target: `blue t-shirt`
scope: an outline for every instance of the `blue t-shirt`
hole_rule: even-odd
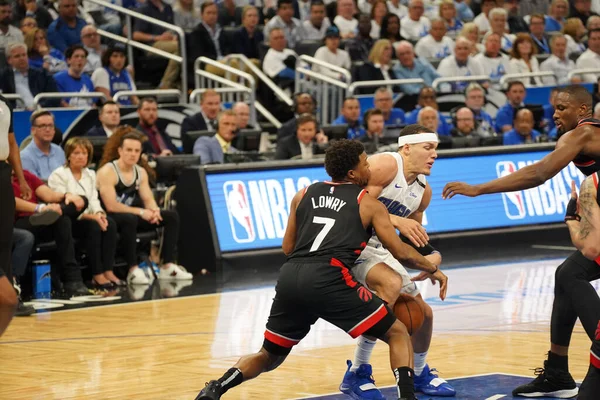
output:
[[[333,121],[332,121],[331,125],[343,125],[348,124],[348,130],[347,139],[358,139],[366,134],[366,132],[363,126],[363,122],[359,119],[358,123],[352,128],[346,119],[343,115],[341,115]]]
[[[545,16],[545,32],[556,32],[556,31],[560,32],[562,29],[560,22],[553,18],[549,16]]]
[[[525,144],[525,138],[514,129],[506,132],[503,136],[503,145],[514,145]],[[540,136],[540,132],[536,131],[537,130],[532,130],[531,134],[531,138],[534,142]]]
[[[405,114],[405,113],[402,109],[396,108],[392,108],[390,111],[390,115],[388,119],[384,122],[385,126],[394,125],[399,125],[404,124],[406,119]]]
[[[89,75],[84,74],[78,79],[69,75],[68,70],[67,70],[56,73],[53,77],[55,79],[59,92],[72,92],[87,93],[94,92],[94,86]],[[70,106],[77,107],[86,107],[90,106],[94,103],[95,99],[89,98],[63,98]]]
[[[495,129],[498,134],[502,134],[502,126],[507,125],[513,126],[513,124],[515,109],[510,103],[507,103],[499,109],[496,115]]]
[[[47,180],[53,171],[65,164],[65,153],[61,147],[53,143],[51,145],[49,154],[47,155],[39,149],[33,140],[32,140],[28,146],[20,152],[21,161],[24,170],[27,170],[42,180]]]
[[[438,134],[444,136],[450,135],[451,128],[450,125],[442,115],[442,114],[438,112]],[[412,124],[416,124],[418,119],[418,114],[421,109],[418,105],[416,109],[411,112],[406,116],[406,125]]]
[[[47,31],[47,36],[49,44],[53,47],[64,53],[67,48],[75,44],[81,44],[81,30],[87,25],[86,21],[78,17],[76,19],[76,25],[72,29],[63,19],[59,17],[50,24]]]

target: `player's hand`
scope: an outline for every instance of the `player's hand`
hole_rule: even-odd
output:
[[[463,182],[451,182],[446,184],[443,190],[442,197],[444,199],[449,199],[453,197],[458,194],[470,197],[475,197],[481,195],[478,187],[476,184],[475,186],[467,184]]]
[[[32,190],[28,184],[24,179],[23,181],[19,183],[20,191],[21,195],[20,195],[23,200],[30,200],[32,196]]]
[[[423,281],[429,278],[434,286],[437,280],[440,284],[440,299],[445,301],[447,289],[448,277],[439,269],[433,274],[426,272],[422,272],[417,276],[412,278],[411,281],[415,282],[418,281]]]
[[[424,227],[418,222],[412,219],[399,217],[394,215],[390,215],[390,220],[395,228],[399,230],[402,235],[410,240],[415,246],[422,247],[426,245],[429,241],[429,237]]]
[[[571,181],[571,194],[570,199],[567,206],[565,214],[565,222],[572,221],[580,221],[580,205],[578,201],[577,189],[576,186],[575,181]]]

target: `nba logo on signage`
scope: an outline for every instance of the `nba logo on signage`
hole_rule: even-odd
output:
[[[228,213],[232,232],[234,240],[238,243],[244,243],[253,242],[256,237],[248,193],[245,184],[241,181],[228,181],[223,186]]]
[[[502,195],[505,211],[507,217],[512,220],[522,219],[526,217],[525,200],[521,191],[514,192],[502,193]],[[500,178],[517,171],[517,168],[514,162],[510,161],[501,161],[496,164],[497,176]]]

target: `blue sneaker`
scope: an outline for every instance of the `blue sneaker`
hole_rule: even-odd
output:
[[[438,377],[439,376],[433,372],[437,372],[436,369],[430,369],[428,365],[426,364],[424,369],[420,375],[415,375],[414,378],[415,392],[421,392],[427,395],[446,397],[455,396],[457,391],[447,382],[443,379]]]
[[[347,361],[348,368],[345,374],[342,382],[339,388],[340,391],[354,399],[361,400],[385,400],[385,398],[375,385],[372,376],[372,366],[369,364],[361,364],[356,372],[351,372],[350,369],[352,365],[352,361],[348,360]]]

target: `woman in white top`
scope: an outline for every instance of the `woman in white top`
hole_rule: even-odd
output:
[[[92,283],[97,289],[109,289],[116,285],[123,285],[127,284],[114,275],[113,271],[117,241],[117,227],[115,221],[107,216],[100,203],[96,185],[96,173],[87,167],[92,157],[93,148],[91,143],[83,137],[76,137],[68,140],[65,146],[66,165],[58,168],[49,176],[48,185],[54,192],[75,194],[87,198],[87,207],[75,222],[73,220],[73,236],[85,241],[86,252],[93,275]]]
[[[480,31],[478,26],[474,22],[470,22],[465,24],[460,32],[459,37],[464,37],[470,40],[473,45],[472,50],[471,57],[485,50],[483,44],[479,43]]]
[[[380,38],[382,22],[384,17],[388,12],[387,6],[385,0],[376,0],[373,6],[370,14],[371,16],[371,28],[370,37],[375,40]]]
[[[452,38],[456,38],[459,34],[463,26],[463,22],[457,18],[457,14],[456,7],[453,0],[443,0],[439,6],[439,16],[444,22],[446,26],[447,31],[446,35]]]
[[[340,33],[338,27],[332,26],[327,29],[324,40],[325,46],[319,48],[315,53],[314,58],[334,65],[349,70],[351,66],[351,63],[349,53],[339,48],[340,42]],[[328,68],[313,64],[312,69],[316,72],[320,73],[338,80],[343,80],[344,76],[339,72],[334,71]]]
[[[538,62],[535,56],[537,49],[530,35],[526,33],[519,33],[514,41],[511,53],[511,59],[510,61],[513,73],[531,73],[540,71]],[[520,81],[526,86],[539,86],[543,85],[541,77],[532,77],[530,78],[524,78]]]

